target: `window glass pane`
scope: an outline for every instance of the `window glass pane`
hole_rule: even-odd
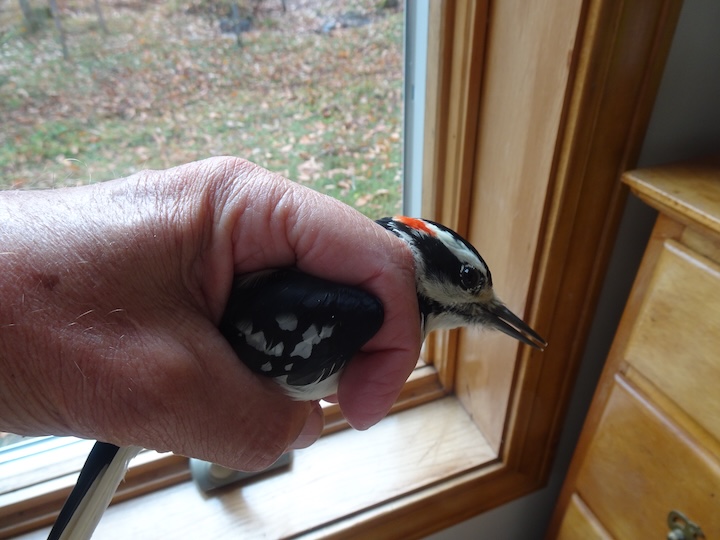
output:
[[[370,0],[350,1],[308,0],[205,0],[142,2],[74,0],[61,3],[56,17],[43,2],[5,2],[0,13],[0,189],[31,189],[78,185],[125,176],[146,168],[165,168],[209,156],[227,154],[243,157],[310,187],[340,199],[373,218],[394,214],[402,210],[403,48],[404,2]],[[0,446],[18,443],[17,436],[0,433]]]
[[[9,447],[14,446],[22,442],[28,438],[25,437],[5,432],[0,432],[0,450],[5,449]]]
[[[123,176],[145,168],[163,168],[213,155],[227,154],[241,156],[353,205],[373,217],[399,211],[401,198],[402,62],[403,11],[392,2],[339,2],[300,0],[154,2],[150,3],[101,2],[105,34],[93,0],[63,2],[58,20],[65,33],[60,38],[46,4],[32,3],[32,20],[22,16],[19,3],[7,3],[0,15],[3,60],[0,64],[0,166],[3,187],[26,188],[74,185]],[[69,57],[63,60],[63,40]]]

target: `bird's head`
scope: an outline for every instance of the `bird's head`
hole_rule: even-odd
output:
[[[476,249],[468,242],[455,232],[440,224],[424,219],[397,216],[392,218],[382,218],[378,223],[395,234],[409,245],[415,260],[416,284],[425,335],[435,329],[449,329],[464,326],[478,325],[497,329],[522,342],[538,349],[544,349],[548,343],[503,304],[495,295],[491,273],[487,265]]]

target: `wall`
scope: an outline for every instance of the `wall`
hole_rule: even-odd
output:
[[[432,540],[459,540],[483,538],[502,540],[530,540],[543,538],[549,520],[598,378],[608,351],[655,217],[655,212],[631,196],[627,203],[583,359],[549,483],[545,489],[428,537]],[[720,2],[716,0],[685,0],[682,12],[639,161],[639,167],[655,165],[720,151],[720,24]]]

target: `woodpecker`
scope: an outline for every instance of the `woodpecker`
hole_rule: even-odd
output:
[[[335,393],[342,369],[383,325],[384,309],[380,300],[365,290],[309,275],[294,268],[282,268],[236,277],[219,328],[238,356],[250,370],[274,380],[288,396],[296,400],[318,400]],[[478,251],[460,235],[445,226],[425,219],[397,216],[379,219],[377,223],[403,240],[411,250],[415,266],[415,282],[423,338],[433,330],[475,326],[497,329],[529,346],[542,350],[547,346],[547,342],[503,304],[495,295],[490,270]],[[140,451],[139,447],[120,447],[99,441],[92,450],[75,486],[49,535],[49,540],[89,538],[123,477],[130,459]]]

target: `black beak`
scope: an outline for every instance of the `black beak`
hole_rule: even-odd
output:
[[[544,350],[547,346],[547,342],[523,321],[502,304],[499,303],[488,308],[487,309],[491,319],[491,323],[495,328],[516,339],[528,345],[540,350]]]

